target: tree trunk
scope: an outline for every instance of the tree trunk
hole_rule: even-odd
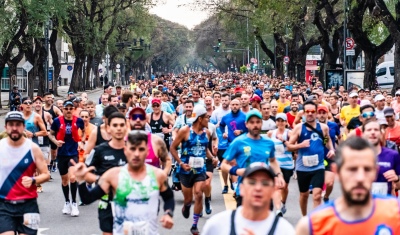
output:
[[[78,41],[72,40],[72,45],[75,55],[75,59],[73,72],[70,85],[69,91],[75,92],[80,91],[84,91],[82,75],[82,68],[84,61],[85,56],[84,55],[84,45]]]
[[[92,70],[92,66],[94,58],[93,55],[88,55],[87,58],[85,74],[85,78],[86,90],[90,89],[93,86],[91,82],[90,75]]]
[[[53,27],[52,32],[50,36],[49,42],[50,46],[50,51],[52,58],[52,64],[54,69],[53,72],[53,94],[58,97],[58,78],[60,74],[61,68],[61,64],[60,64],[57,50],[56,45],[58,35],[58,31],[57,29],[58,25],[58,21],[56,17],[53,20]]]
[[[373,50],[365,52],[365,71],[370,71],[364,73],[364,89],[368,88],[371,89],[375,89],[376,71],[376,65],[379,58]]]
[[[391,93],[392,91],[392,95],[394,95],[396,91],[397,88],[400,87],[400,40],[395,40],[395,44],[394,61],[394,66],[395,72],[394,79],[394,83]]]
[[[44,43],[39,40],[36,40],[35,38],[35,48],[39,49],[38,50],[39,55],[37,63],[38,70],[39,84],[37,95],[43,97],[43,94],[47,91],[45,90],[46,84],[47,83],[48,83],[47,75],[45,69],[44,63],[46,63],[46,59],[47,53]]]

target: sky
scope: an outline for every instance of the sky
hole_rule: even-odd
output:
[[[159,4],[151,9],[150,12],[159,16],[160,17],[170,21],[178,23],[192,29],[207,18],[207,12],[192,9],[191,7],[187,6],[194,2],[194,0],[161,0]]]

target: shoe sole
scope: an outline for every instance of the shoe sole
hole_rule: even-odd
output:
[[[185,219],[188,219],[190,216],[190,211],[188,214],[186,218],[185,213],[185,206],[183,206],[182,210],[182,214]],[[188,209],[190,210],[190,208]]]

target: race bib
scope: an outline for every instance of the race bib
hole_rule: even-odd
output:
[[[38,143],[39,145],[43,145],[43,136],[38,136]]]
[[[315,166],[319,164],[318,155],[319,154],[315,154],[315,155],[304,156],[302,157],[303,163],[304,166],[307,167],[311,167]]]
[[[136,222],[126,221],[124,222],[123,223],[123,234],[126,235],[148,235],[149,233],[149,223],[146,221]]]
[[[27,227],[34,230],[38,230],[39,229],[40,219],[40,214],[38,213],[25,213],[23,216],[23,224]]]
[[[372,194],[381,195],[388,195],[388,183],[384,182],[373,182],[372,185]]]
[[[154,134],[160,137],[160,138],[164,139],[164,133],[156,133]]]
[[[275,145],[275,153],[276,155],[280,155],[284,154],[284,148],[283,144],[277,144],[279,145]]]
[[[193,168],[200,168],[204,167],[204,158],[200,157],[190,157],[189,160],[189,166]]]

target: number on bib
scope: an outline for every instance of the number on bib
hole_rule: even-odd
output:
[[[38,143],[39,145],[43,145],[44,140],[43,142],[43,136],[38,136]]]
[[[276,155],[280,155],[284,154],[284,148],[283,144],[279,144],[275,145],[275,153]]]
[[[24,221],[23,224],[27,227],[34,230],[38,230],[39,229],[40,219],[40,214],[38,213],[25,213],[23,216]]]
[[[129,221],[125,221],[124,223],[123,221],[123,227],[124,235],[148,235],[149,233],[149,225],[147,221],[133,222]]]
[[[388,184],[385,182],[373,182],[372,185],[372,194],[383,195],[388,195]]]
[[[319,164],[318,154],[313,155],[305,156],[302,157],[303,163],[304,166],[307,167],[311,167],[315,166]]]
[[[189,160],[189,166],[193,168],[200,168],[204,167],[204,158],[200,157],[190,157]]]

